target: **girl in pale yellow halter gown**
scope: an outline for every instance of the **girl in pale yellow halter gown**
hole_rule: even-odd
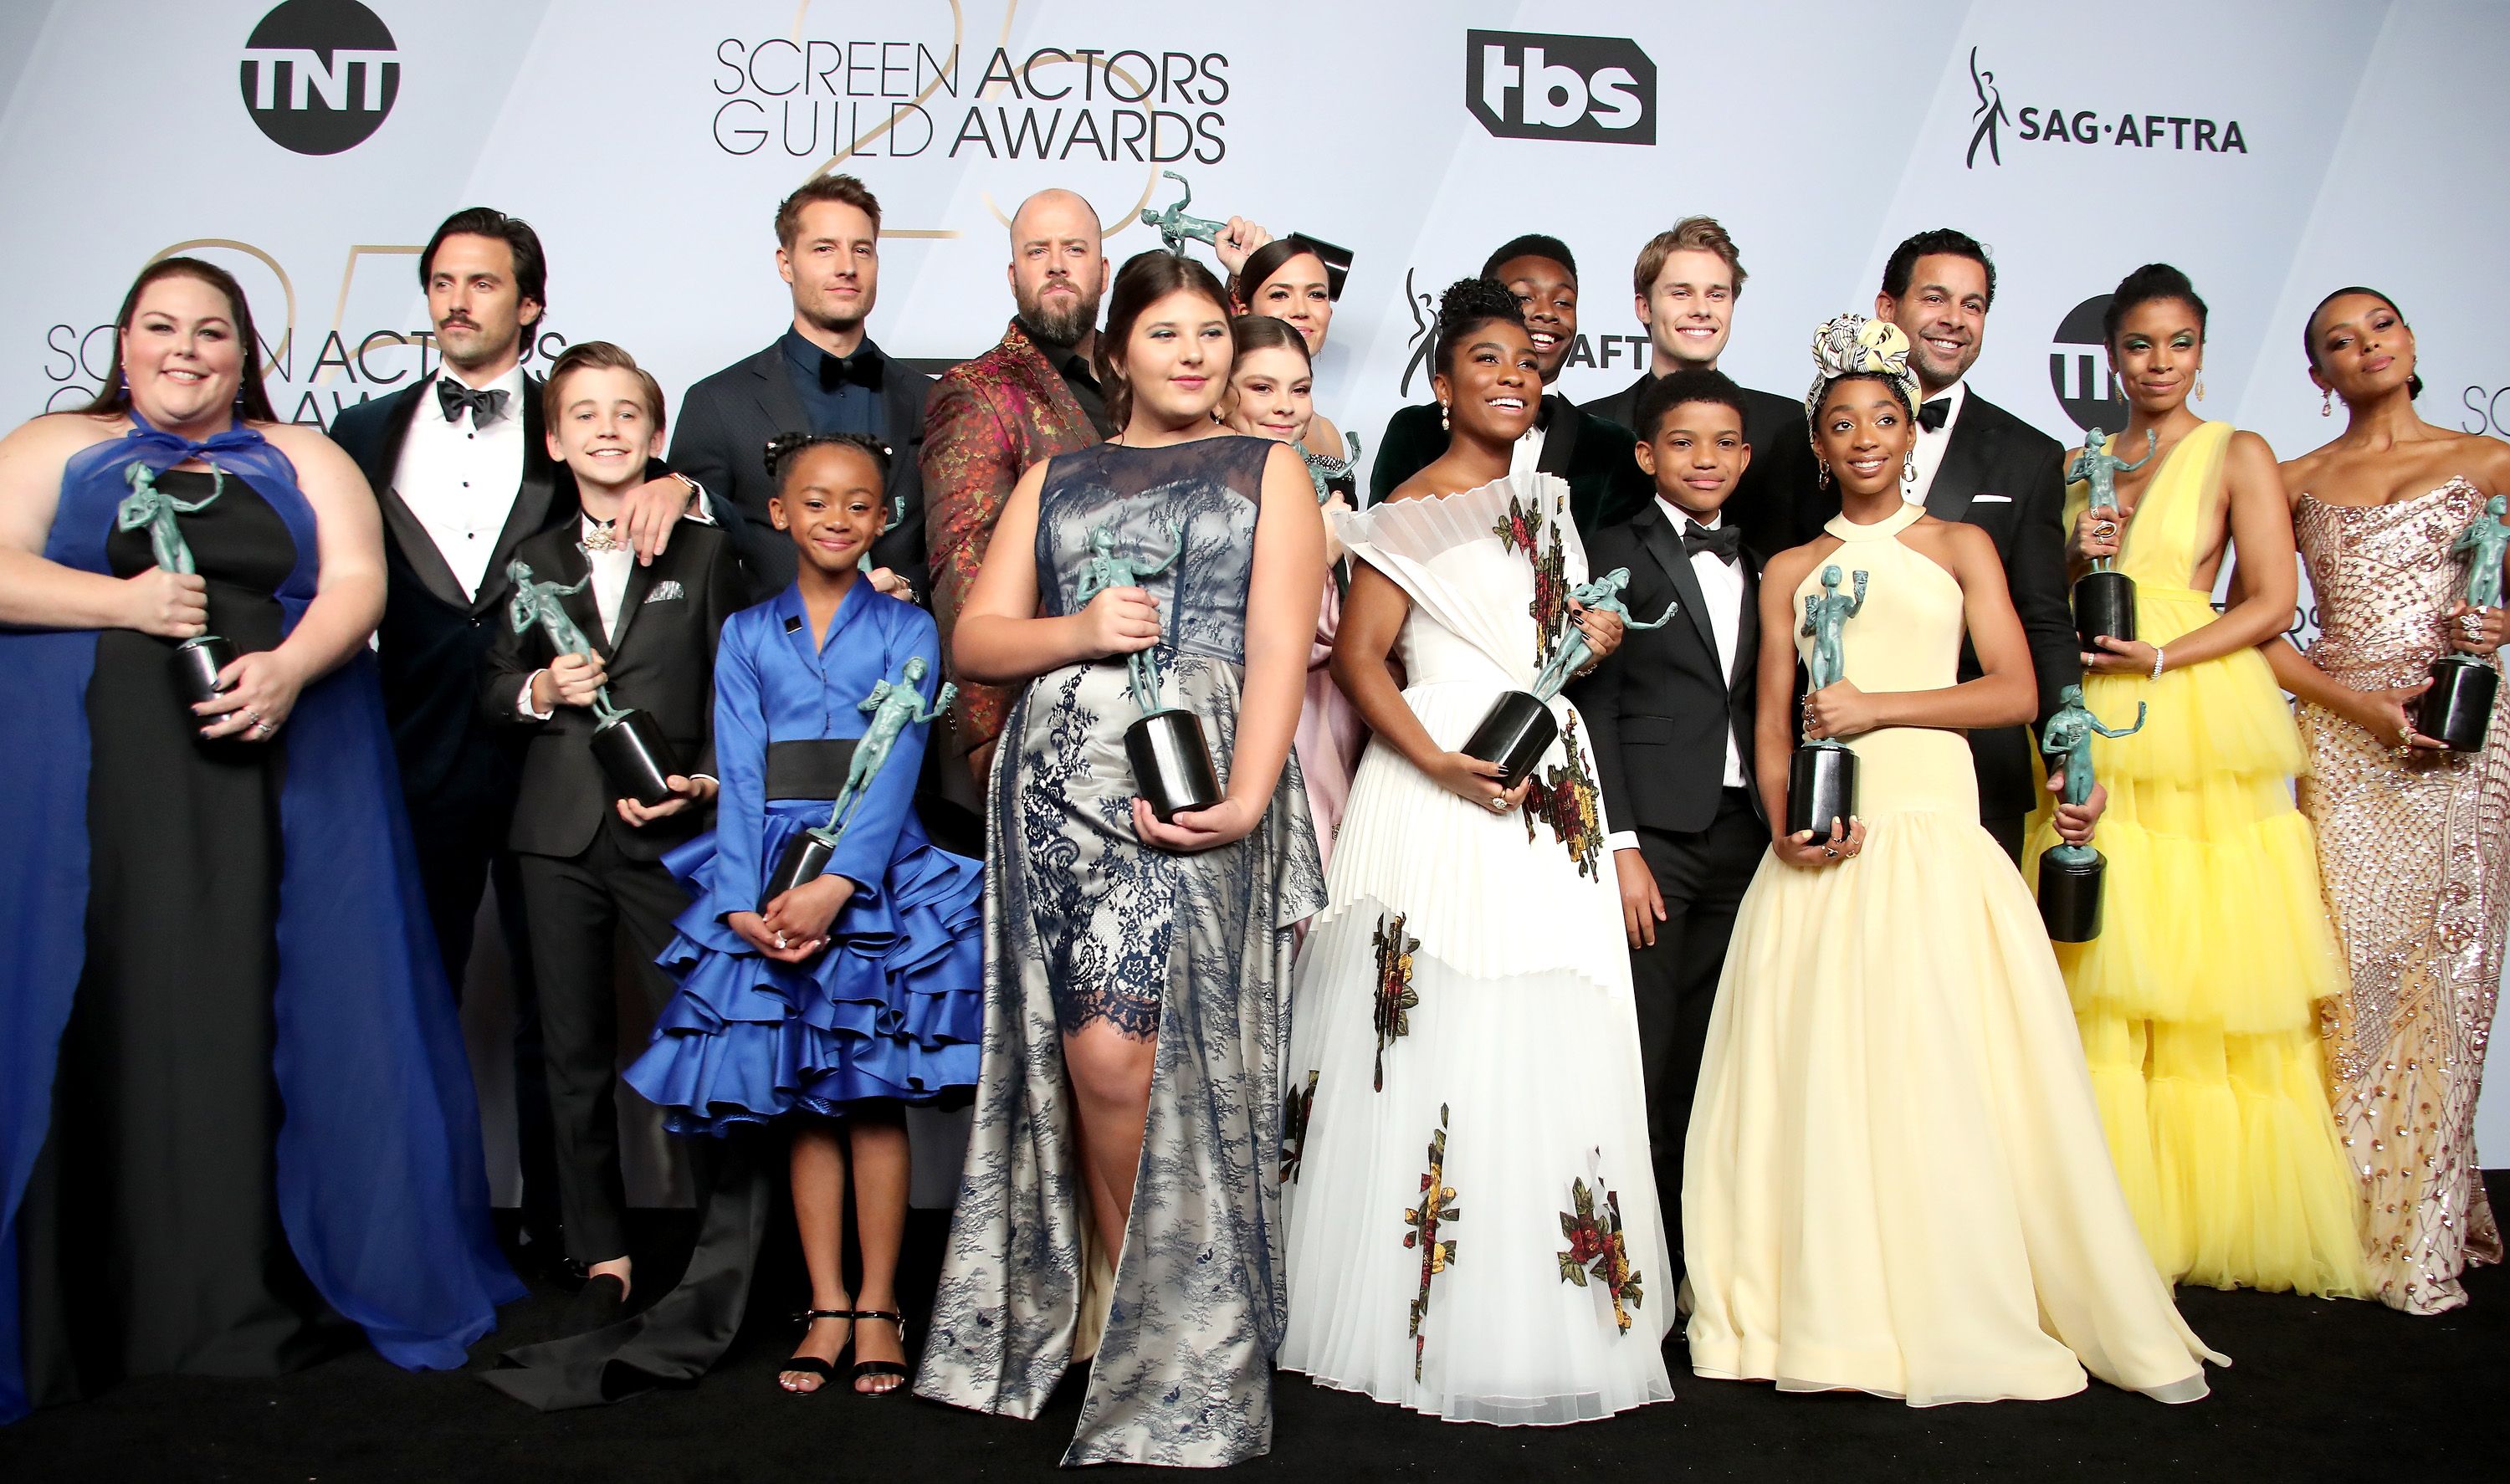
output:
[[[1777,836],[1743,900],[1715,1006],[1686,1149],[1683,1205],[1692,1367],[1702,1376],[1773,1381],[1783,1389],[1860,1389],[1921,1404],[2061,1396],[2083,1389],[2086,1374],[2174,1403],[2205,1395],[2207,1350],[2182,1321],[2141,1240],[2111,1165],[2066,991],[2035,906],[2007,857],[1980,823],[1966,729],[2021,722],[2036,704],[2029,652],[1992,541],[1975,527],[1937,520],[1899,499],[1901,470],[1915,439],[1906,341],[1894,325],[1847,316],[1824,325],[1814,349],[1823,376],[1806,401],[1816,452],[1842,488],[1842,513],[1815,541],[1774,558],[1763,580],[1762,632],[1799,640],[1763,646],[1756,745],[1768,816],[1784,829],[1787,766],[1801,713],[1808,737],[1845,740],[1858,758],[1856,817],[1828,833]],[[1842,594],[1865,591],[1842,631],[1844,678],[1794,704],[1806,608],[1835,566]],[[1956,674],[1966,630],[1984,674],[1964,684]]]
[[[2085,705],[2115,727],[2148,704],[2147,725],[2129,738],[2092,741],[2094,771],[2109,792],[2098,844],[2108,858],[2104,932],[2091,943],[2059,945],[2119,1176],[2157,1264],[2173,1280],[2351,1297],[2368,1291],[2356,1229],[2358,1199],[2329,1108],[2317,1004],[2344,987],[2343,970],[2322,903],[2311,828],[2294,805],[2293,781],[2305,765],[2294,719],[2257,644],[2285,629],[2298,589],[2293,533],[2273,454],[2259,437],[2196,417],[2187,403],[2201,367],[2205,308],[2180,271],[2157,263],[2131,273],[2113,295],[2105,331],[2130,418],[2108,451],[2141,467],[2115,476],[2123,523],[2089,512],[2083,482],[2069,490],[2074,558],[2112,554],[2136,584],[2137,637],[2085,656]],[[2237,552],[2238,600],[2218,616],[2210,598],[2220,569]],[[2025,855],[2033,864],[2053,839],[2043,825]]]

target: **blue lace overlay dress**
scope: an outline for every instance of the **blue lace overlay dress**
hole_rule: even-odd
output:
[[[1138,843],[1123,731],[1138,715],[1121,661],[1059,667],[1031,681],[1009,716],[991,781],[986,896],[985,1037],[973,1129],[917,1391],[925,1396],[1002,1415],[1035,1417],[1072,1358],[1082,1304],[1085,1197],[1060,1046],[1063,1030],[1102,1018],[1158,1042],[1143,1153],[1108,1317],[1067,1464],[1231,1465],[1270,1447],[1272,1361],[1282,1331],[1285,1287],[1274,1161],[1281,1128],[1278,1061],[1286,1031],[1292,925],[1325,905],[1307,798],[1291,760],[1257,830],[1230,847],[1180,856]],[[1041,494],[1037,557],[1043,614],[1071,614],[1092,529],[1111,526],[1121,554],[1152,566],[1183,543],[1174,565],[1143,583],[1160,606],[1162,701],[1199,715],[1225,781],[1240,700],[1246,601],[1267,440],[1218,438],[1150,450],[1104,444],[1052,460]]]
[[[856,892],[831,925],[829,947],[796,966],[766,959],[726,924],[731,913],[756,910],[765,881],[793,836],[828,821],[830,797],[771,797],[779,744],[857,741],[871,717],[856,704],[912,658],[924,659],[926,704],[940,683],[936,629],[929,614],[857,582],[844,597],[818,646],[797,587],[733,617],[724,627],[716,663],[716,766],[722,782],[717,827],[667,854],[664,863],[693,895],[660,963],[680,986],[658,1019],[651,1046],[627,1072],[628,1083],[664,1110],[672,1132],[703,1135],[798,1111],[832,1116],[866,1098],[920,1102],[973,1084],[981,1024],[978,863],[940,850],[926,837],[911,804],[928,729],[909,725],[854,812],[828,871],[855,880]]]

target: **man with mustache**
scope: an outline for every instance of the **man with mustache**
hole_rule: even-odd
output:
[[[1515,450],[1514,471],[1557,474],[1570,484],[1574,519],[1583,533],[1625,518],[1653,497],[1652,483],[1634,462],[1635,436],[1628,430],[1571,404],[1564,396],[1545,390],[1535,423]],[[1518,296],[1545,389],[1555,384],[1577,341],[1578,276],[1573,254],[1560,239],[1530,233],[1502,245],[1484,264],[1480,275],[1502,284]],[[1440,455],[1449,440],[1435,401],[1398,409],[1387,426],[1369,480],[1370,503],[1376,503]]]
[[[384,698],[424,892],[448,980],[461,993],[483,892],[493,881],[513,981],[516,1017],[515,1070],[526,1223],[534,1252],[555,1248],[554,1173],[518,875],[507,843],[529,735],[484,722],[476,701],[513,589],[505,568],[526,537],[580,517],[574,479],[547,454],[540,381],[522,367],[527,332],[540,322],[547,302],[545,252],[529,224],[489,208],[469,208],[444,219],[419,257],[419,273],[442,364],[407,389],[343,409],[329,432],[360,466],[383,508],[387,568],[386,609],[375,639]],[[700,490],[655,462],[604,536],[650,562]]]
[[[1947,228],[1918,233],[1900,244],[1886,261],[1875,314],[1899,325],[1913,346],[1908,364],[1921,381],[1920,430],[1903,478],[1902,495],[1943,520],[1965,520],[1987,530],[2002,559],[2012,602],[2026,628],[2044,718],[2059,706],[2061,690],[2079,681],[2079,649],[2072,625],[2064,552],[2062,449],[2057,441],[1968,389],[1964,379],[1981,352],[1997,276],[1984,247],[1967,234]],[[1980,822],[2019,862],[2026,820],[2036,801],[2029,728],[2013,727],[1969,732],[1980,796]],[[1835,488],[1817,477],[1799,482],[1798,541],[1809,540],[1841,507]],[[1965,640],[1959,678],[1975,679],[1981,670]],[[2107,798],[2097,787],[2087,811],[2096,818]]]

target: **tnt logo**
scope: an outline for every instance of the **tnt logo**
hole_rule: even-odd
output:
[[[1632,39],[1470,30],[1466,34],[1466,104],[1490,133],[1502,137],[1654,145],[1655,141],[1655,65]]]
[[[356,0],[285,0],[262,18],[247,39],[240,69],[242,95],[253,121],[272,141],[305,155],[333,155],[361,143],[380,128],[396,100],[401,73],[394,39],[378,16]]]

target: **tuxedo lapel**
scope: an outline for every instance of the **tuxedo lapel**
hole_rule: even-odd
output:
[[[522,474],[514,499],[470,607],[475,617],[493,609],[508,593],[503,571],[521,543],[548,525],[555,499],[558,468],[547,451],[538,379],[526,375],[521,398],[524,444]]]
[[[390,409],[372,481],[387,530],[403,559],[430,593],[455,610],[468,610],[471,601],[424,525],[398,492],[396,480],[399,462],[415,413],[432,399],[433,375],[399,395],[399,402]]]
[[[676,544],[658,556],[652,565],[631,561],[620,602],[616,631],[609,637],[608,646],[614,655],[624,649],[630,628],[659,575],[670,575],[660,570],[673,564],[674,553],[685,550],[685,544]]]
[[[771,430],[770,437],[784,433],[814,433],[807,413],[783,364],[781,338],[751,359],[748,369],[755,380],[753,391],[757,403]]]
[[[396,477],[399,461],[414,417],[425,406],[434,400],[433,386],[437,376],[433,372],[418,384],[399,395],[399,400],[387,413],[382,440],[376,456],[373,486],[379,492],[388,488]]]
[[[1579,411],[1559,395],[1547,393],[1541,398],[1544,418],[1542,445],[1536,468],[1537,472],[1568,478],[1573,464],[1581,419]]]
[[[1998,432],[1986,418],[1977,415],[1981,407],[1973,396],[1954,427],[1925,502],[1927,513],[1946,521],[1963,520],[1988,468],[1992,466]]]
[[[1756,664],[1758,633],[1758,589],[1761,581],[1753,554],[1746,551],[1739,557],[1743,592],[1738,616],[1734,665],[1729,679],[1730,690],[1739,690],[1750,676]]]
[[[589,560],[577,543],[570,540],[556,541],[556,572],[535,575],[538,581],[557,581],[569,587],[584,583],[579,590],[562,594],[558,600],[562,608],[584,632],[605,664],[610,660],[614,648],[605,635],[596,598],[587,579],[590,572]]]
[[[1712,622],[1705,609],[1703,591],[1678,535],[1658,505],[1652,500],[1635,520],[1643,547],[1662,570],[1676,590],[1683,616],[1687,618],[1712,662],[1717,652]],[[1650,615],[1634,615],[1644,622]]]
[[[1064,442],[1075,437],[1096,441],[1095,432],[1086,414],[1044,351],[1029,339],[1014,321],[1009,333],[1016,336],[1022,353],[1008,359],[1015,390],[1024,394],[1040,431],[1049,441]]]

